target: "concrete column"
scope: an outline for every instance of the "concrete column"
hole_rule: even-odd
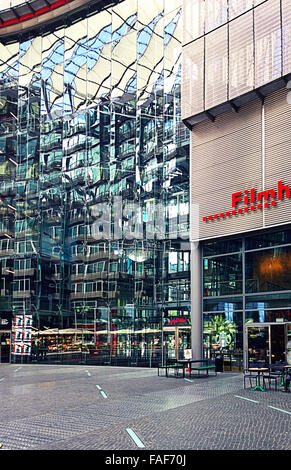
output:
[[[198,242],[191,242],[191,326],[191,335],[192,359],[198,359],[202,358],[202,311],[201,286],[202,278],[201,273],[202,269],[201,262],[201,250]]]

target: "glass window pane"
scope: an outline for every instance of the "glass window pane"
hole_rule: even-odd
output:
[[[284,290],[290,290],[291,284],[291,272],[290,268],[291,264],[291,246],[246,253],[245,257],[246,273],[246,292],[250,293],[254,292],[268,292]]]
[[[243,312],[226,312],[221,314],[204,314],[203,321],[204,330],[203,334],[204,350],[207,357],[213,357],[216,352],[224,353],[224,370],[240,370],[243,347]]]
[[[205,258],[203,264],[204,279],[203,294],[206,297],[211,296],[230,295],[242,293],[242,258],[241,254],[232,255],[212,258]]]
[[[264,235],[261,234],[257,236],[247,237],[245,243],[245,249],[250,250],[254,249],[274,246],[278,245],[282,245],[291,243],[291,230],[284,230],[279,232],[271,233],[264,233]]]
[[[236,252],[240,252],[242,249],[242,240],[240,239],[235,239],[233,240],[222,240],[206,243],[203,246],[203,255],[206,256],[216,255],[220,254]]]
[[[242,310],[243,306],[242,297],[237,297],[239,298],[228,298],[212,299],[208,299],[203,301],[203,309],[205,312],[209,312],[213,311],[218,312],[230,312],[238,310]]]
[[[282,292],[279,294],[268,294],[252,295],[246,296],[246,310],[259,310],[276,308],[283,309],[281,308],[291,307],[291,293],[287,292]]]

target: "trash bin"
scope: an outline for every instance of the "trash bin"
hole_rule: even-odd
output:
[[[220,354],[218,354],[215,358],[216,373],[217,372],[223,372],[223,356]]]

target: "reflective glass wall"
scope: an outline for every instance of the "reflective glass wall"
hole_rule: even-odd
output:
[[[243,357],[246,346],[246,325],[269,323],[281,324],[291,322],[291,229],[287,228],[274,231],[266,231],[257,235],[219,241],[203,244],[203,311],[204,351],[207,356],[214,356],[218,353],[224,355],[225,370],[237,370],[243,367]],[[290,343],[287,351],[289,355]]]
[[[180,341],[178,326],[190,329],[189,215],[189,132],[181,122],[181,0],[126,0],[111,8],[97,13],[87,9],[82,20],[73,24],[67,18],[59,28],[5,46],[0,44],[0,241],[1,277],[0,317],[7,320],[6,328],[11,330],[11,361],[143,365],[153,365],[166,356],[173,343],[173,337]],[[188,339],[180,346],[186,348]]]

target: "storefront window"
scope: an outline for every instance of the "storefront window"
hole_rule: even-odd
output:
[[[291,246],[283,247],[253,252],[248,252],[245,254],[246,272],[246,293],[281,291],[282,290],[290,290],[291,282],[291,272],[290,268],[291,264]]]
[[[240,370],[242,366],[243,338],[243,313],[238,311],[227,311],[219,313],[204,313],[203,320],[203,331],[204,353],[207,358],[214,358],[220,356],[223,358],[224,366],[224,370]]]
[[[270,309],[277,308],[282,309],[287,308],[291,308],[291,292],[283,292],[275,294],[270,294],[250,295],[246,296],[246,310],[261,309]]]
[[[246,311],[245,315],[246,319],[246,324],[251,323],[257,323],[276,322],[278,323],[291,321],[291,309],[278,309],[270,310],[258,309],[260,310]]]
[[[222,256],[210,258],[204,258],[203,263],[203,267],[204,279],[203,283],[204,297],[226,295],[242,294],[242,258],[241,254],[236,254],[234,255]]]
[[[204,312],[232,312],[238,310],[242,310],[243,306],[242,297],[232,298],[226,297],[228,298],[212,299],[204,299],[203,304],[203,308]]]
[[[229,253],[233,253],[242,251],[242,240],[240,239],[235,239],[231,240],[222,240],[210,242],[203,245],[203,255],[206,256],[216,255]]]
[[[246,237],[245,244],[245,249],[248,250],[271,247],[273,246],[280,245],[291,244],[291,230],[285,230],[272,233],[264,233],[264,235],[253,236],[251,237]]]
[[[243,361],[243,338],[252,324],[260,323],[269,324],[284,324],[291,321],[291,233],[289,229],[252,236],[248,236],[240,240],[220,241],[206,244],[203,248],[203,286],[204,336],[204,349],[209,356],[217,351],[223,355],[225,364],[226,356],[230,367],[234,357],[240,357],[239,361]],[[229,347],[227,343],[231,341],[229,336],[222,334],[223,348],[218,340],[216,346],[213,338],[219,339],[219,335],[214,335],[215,331],[224,330],[222,325],[229,321],[234,322],[237,329],[234,336],[241,339],[234,345]],[[230,246],[241,247],[238,254],[220,256],[220,250],[224,249],[226,253]],[[212,256],[206,256],[210,248],[213,249]],[[266,362],[270,361],[267,355]]]

